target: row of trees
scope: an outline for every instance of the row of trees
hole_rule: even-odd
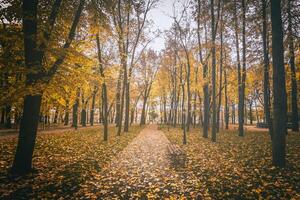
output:
[[[161,121],[175,127],[179,122],[184,130],[189,131],[191,126],[201,125],[203,137],[207,139],[210,128],[212,142],[215,142],[220,128],[221,120],[225,123],[225,128],[228,129],[230,121],[234,122],[237,111],[238,125],[238,136],[244,136],[244,125],[248,118],[251,124],[255,116],[258,123],[261,115],[268,127],[272,142],[274,166],[285,166],[285,136],[287,132],[287,123],[291,123],[293,131],[299,131],[297,73],[295,63],[299,62],[299,46],[295,45],[299,40],[299,4],[295,1],[269,1],[265,0],[241,1],[204,1],[198,0],[181,3],[182,10],[178,11],[174,4],[173,23],[172,28],[166,32],[167,38],[166,47],[163,52],[162,63],[156,83],[159,92],[152,94],[160,100]],[[289,113],[290,119],[286,118]],[[285,95],[287,90],[289,95]]]
[[[16,174],[26,174],[32,170],[32,157],[39,123],[50,123],[50,118],[54,124],[62,122],[66,125],[70,123],[76,129],[80,123],[83,127],[88,123],[92,125],[97,122],[104,124],[103,140],[108,140],[108,123],[116,123],[118,135],[123,131],[128,133],[130,124],[138,121],[142,124],[146,124],[146,117],[149,109],[148,102],[152,86],[159,64],[159,55],[154,51],[148,48],[149,44],[158,33],[151,30],[148,13],[156,4],[157,0],[137,1],[118,0],[114,1],[96,0],[56,0],[50,1],[36,0],[16,1],[3,1],[1,11],[1,97],[0,101],[1,109],[1,122],[9,129],[13,123],[19,125],[19,138],[15,157],[11,171]]]
[[[293,130],[298,130],[297,87],[297,78],[296,65],[298,57],[299,28],[298,17],[299,6],[295,0],[284,1],[282,7],[287,15],[281,13],[280,0],[272,1],[262,0],[226,2],[222,0],[214,1],[188,1],[179,12],[174,9],[172,26],[165,34],[166,40],[165,49],[159,54],[147,47],[159,32],[152,29],[151,22],[148,18],[149,12],[158,4],[157,0],[138,1],[120,0],[109,1],[103,0],[55,0],[51,1],[37,0],[11,0],[2,2],[1,13],[1,49],[1,99],[1,123],[10,128],[12,120],[17,124],[21,121],[16,155],[13,163],[12,172],[19,174],[28,173],[32,167],[32,158],[39,121],[49,122],[50,112],[54,112],[53,123],[63,121],[66,126],[72,120],[72,125],[77,129],[79,120],[84,127],[88,119],[92,126],[96,119],[104,125],[103,139],[108,141],[108,123],[116,123],[118,136],[123,131],[128,133],[130,124],[138,121],[145,125],[148,112],[152,120],[157,116],[155,112],[159,111],[162,122],[175,126],[180,123],[186,131],[200,123],[203,127],[203,137],[207,137],[211,126],[212,141],[216,141],[221,121],[225,121],[225,127],[228,128],[230,120],[234,123],[238,111],[239,135],[244,136],[244,118],[253,120],[252,109],[256,111],[256,119],[263,113],[265,122],[269,124],[274,150],[274,165],[284,166],[284,150],[286,126],[286,110],[285,87],[291,96],[288,104],[291,105]],[[281,17],[287,21],[287,25],[282,26]],[[285,80],[285,72],[291,76]],[[283,57],[284,49],[288,53]],[[268,15],[271,7],[272,16]],[[272,37],[272,48],[269,46]]]

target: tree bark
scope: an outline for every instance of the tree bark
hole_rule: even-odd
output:
[[[32,157],[35,144],[39,116],[42,96],[41,93],[37,95],[26,95],[24,101],[23,110],[23,114],[21,122],[17,147],[15,156],[12,167],[12,173],[15,174],[22,175],[30,172],[32,168]],[[37,46],[37,10],[38,0],[24,0],[22,5],[23,13],[23,25],[24,41],[25,63],[26,68],[30,69],[41,70],[41,64],[40,60],[38,60],[36,48]],[[39,79],[36,75],[31,73],[26,76],[26,86],[34,85],[32,84]]]
[[[291,0],[288,0],[288,33],[289,53],[289,59],[291,71],[291,75],[292,91],[291,93],[292,97],[292,131],[299,131],[298,111],[298,100],[297,91],[298,93],[297,86],[296,72],[295,63],[294,42],[293,36],[292,25],[292,18],[291,9],[292,5],[291,4]]]
[[[145,117],[146,113],[146,108],[147,100],[147,96],[144,96],[143,101],[143,105],[142,109],[141,118],[140,125],[145,125],[146,121],[146,115]]]
[[[286,125],[287,119],[286,112],[287,110],[285,76],[284,61],[283,34],[281,14],[281,0],[271,0],[271,11],[272,33],[272,47],[273,69],[273,81],[274,111],[273,132],[272,149],[273,165],[280,167],[284,167],[286,163],[285,155],[286,153],[285,149],[286,143],[286,131],[287,133]]]
[[[228,100],[227,83],[227,66],[225,63],[224,72],[224,83],[225,87],[224,91],[225,89],[224,93],[226,94],[224,94],[225,98],[225,129],[228,130],[229,126],[229,111]],[[226,53],[225,55],[225,61],[226,59]]]
[[[214,5],[214,0],[211,0],[211,26],[212,46],[212,50],[211,48],[212,54],[212,128],[211,132],[212,136],[212,142],[216,142],[216,59],[215,40],[216,35],[215,30],[215,24]]]
[[[93,94],[92,99],[92,104],[90,114],[90,125],[93,126],[94,124],[94,117],[95,103],[97,91],[97,87],[95,85]]]
[[[199,53],[200,59],[203,65],[203,78],[204,82],[203,87],[203,92],[204,96],[203,105],[204,114],[203,119],[203,137],[206,138],[208,137],[209,116],[209,99],[208,80],[208,67],[206,61],[204,64],[203,62],[202,55],[200,31],[200,18],[201,4],[200,0],[198,0],[198,8],[197,27],[197,31],[198,41]]]
[[[102,105],[103,111],[102,109],[102,114],[104,129],[104,141],[107,141],[108,139],[108,106],[107,89],[105,80],[104,69],[102,63],[102,56],[101,52],[99,35],[97,34],[96,38],[98,54],[98,60],[99,64],[100,74],[103,80],[102,87]]]
[[[242,105],[242,97],[243,99],[242,92],[242,77],[240,60],[239,41],[238,25],[237,6],[237,1],[235,0],[234,3],[234,12],[235,30],[235,38],[236,48],[237,60],[237,64],[238,70],[237,68],[238,78],[238,126],[239,136],[243,136],[243,124],[244,118],[243,116],[244,112],[244,108]]]
[[[242,0],[242,47],[243,51],[242,64],[242,72],[241,77],[242,75],[241,89],[241,93],[239,101],[240,101],[240,108],[244,108],[245,106],[245,90],[246,72],[246,29],[245,31],[246,25],[246,9],[245,0]],[[248,117],[247,116],[243,111],[240,112],[239,131],[239,136],[244,136],[244,116]]]
[[[269,133],[272,140],[273,137],[273,128],[271,119],[270,108],[270,92],[269,73],[269,56],[267,34],[268,30],[267,29],[267,19],[266,8],[267,10],[266,0],[262,0],[262,7],[263,25],[263,29],[262,34],[263,44],[264,64],[264,90],[263,94],[264,102],[264,113],[266,121],[269,127]]]
[[[73,103],[72,113],[73,117],[72,115],[72,128],[73,126],[76,130],[78,127],[78,114],[79,100],[80,94],[80,90],[78,87],[77,91],[77,95],[74,105]]]
[[[129,113],[130,107],[130,82],[128,79],[126,86],[126,91],[125,89],[126,94],[125,96],[126,100],[125,107],[125,113],[124,128],[124,132],[128,132],[129,130],[129,115],[130,111]]]
[[[6,105],[5,110],[5,128],[9,128],[8,129],[12,128],[11,117],[11,105]]]
[[[219,97],[218,102],[217,119],[217,133],[219,132],[220,126],[220,114],[222,99],[222,87],[223,81],[222,83],[223,71],[223,24],[222,13],[221,16],[221,20],[220,37],[220,55],[219,72]]]

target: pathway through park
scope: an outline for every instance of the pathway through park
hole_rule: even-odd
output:
[[[98,197],[111,199],[111,198],[115,197],[123,199],[134,198],[142,199],[151,198],[168,197],[171,195],[175,197],[179,197],[182,195],[194,196],[201,195],[207,195],[204,187],[194,188],[200,185],[188,178],[186,178],[192,176],[183,170],[175,170],[170,164],[167,147],[170,142],[166,137],[162,131],[158,130],[156,125],[150,125],[142,130],[140,134],[107,166],[102,170],[101,174],[95,174],[94,178],[89,182],[94,189],[93,193]]]

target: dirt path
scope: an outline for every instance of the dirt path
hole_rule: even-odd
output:
[[[103,169],[101,174],[95,174],[94,179],[90,181],[91,187],[88,188],[94,188],[91,192],[99,198],[109,199],[113,198],[124,199],[130,199],[135,198],[139,199],[169,197],[171,193],[173,197],[179,197],[196,189],[194,188],[187,187],[186,183],[189,185],[196,185],[193,183],[188,183],[185,172],[175,171],[170,165],[167,152],[167,147],[170,142],[163,133],[162,131],[157,130],[156,125],[150,125],[143,130],[110,164]]]

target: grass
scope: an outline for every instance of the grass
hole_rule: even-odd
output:
[[[90,180],[93,174],[100,172],[103,167],[134,138],[144,127],[132,126],[129,133],[124,133],[120,136],[116,136],[116,127],[109,127],[109,141],[104,143],[102,128],[99,127],[91,129],[53,133],[44,133],[38,134],[33,159],[33,164],[37,172],[21,179],[12,179],[6,174],[12,163],[17,141],[17,136],[6,136],[0,137],[0,199],[21,199],[38,198],[57,199],[61,197],[66,198],[85,197],[85,190],[84,186],[86,182]]]

